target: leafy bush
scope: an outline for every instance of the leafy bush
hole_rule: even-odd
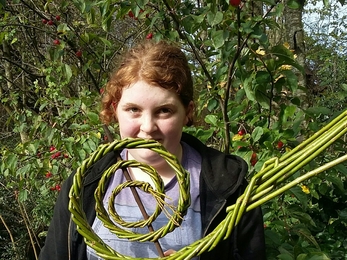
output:
[[[286,7],[282,3],[269,1],[257,2],[247,1],[239,5],[225,1],[206,1],[202,3],[162,1],[140,1],[120,2],[75,0],[68,4],[64,1],[12,1],[0,2],[1,27],[2,59],[0,79],[1,107],[1,122],[5,138],[1,138],[0,158],[0,203],[1,215],[0,237],[1,243],[0,258],[9,259],[36,259],[52,215],[53,206],[62,183],[99,144],[108,140],[105,130],[99,121],[98,110],[100,95],[110,72],[117,66],[119,55],[133,44],[146,38],[150,40],[166,39],[180,43],[189,58],[195,81],[196,89],[197,125],[185,129],[206,143],[228,153],[232,152],[244,158],[250,165],[249,179],[260,170],[264,162],[273,157],[279,157],[313,134],[336,115],[345,105],[345,99],[339,99],[339,104],[331,102],[336,92],[345,94],[345,90],[334,91],[325,99],[313,102],[308,106],[303,100],[315,100],[314,92],[308,92],[298,84],[298,76],[304,72],[303,65],[298,64],[295,52],[285,42],[275,43],[271,36],[279,26],[277,18],[282,16]],[[346,228],[346,165],[339,165],[263,205],[269,259],[342,259],[346,257],[347,242],[343,232]],[[342,140],[301,170],[308,171],[345,153],[345,144]],[[318,75],[326,76],[325,63],[311,53],[310,57],[320,69]],[[117,139],[116,130],[112,125],[111,130]]]

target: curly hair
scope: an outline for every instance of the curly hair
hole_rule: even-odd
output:
[[[191,73],[186,56],[179,47],[171,43],[164,41],[155,42],[147,40],[127,52],[122,61],[119,68],[111,75],[110,79],[106,85],[105,91],[102,98],[100,117],[103,123],[107,124],[116,121],[115,112],[122,94],[123,88],[129,87],[131,84],[141,80],[151,85],[162,87],[169,90],[174,90],[179,97],[183,105],[187,108],[190,102],[193,101],[193,83]],[[192,119],[190,119],[187,125],[192,125]]]

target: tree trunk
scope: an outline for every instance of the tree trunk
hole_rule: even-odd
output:
[[[285,40],[289,45],[291,50],[293,50],[296,56],[296,60],[304,69],[305,67],[306,53],[304,41],[304,32],[302,18],[303,8],[304,2],[302,2],[300,6],[296,9],[289,8],[287,4],[289,0],[286,0],[286,6],[284,12],[284,18]],[[301,72],[297,71],[298,82],[299,88],[306,88],[306,77]],[[306,100],[306,92],[299,89],[296,95],[300,97],[302,100]]]

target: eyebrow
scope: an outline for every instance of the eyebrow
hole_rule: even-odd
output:
[[[176,108],[176,104],[168,102],[169,103],[164,103],[157,105],[156,104],[156,108],[158,108],[170,106],[170,107],[175,106]],[[133,106],[141,107],[142,105],[137,103],[129,102],[124,104],[123,103],[122,107],[126,107]]]

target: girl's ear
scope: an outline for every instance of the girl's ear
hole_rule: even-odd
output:
[[[195,105],[193,101],[190,101],[190,102],[187,107],[186,112],[186,119],[185,124],[186,126],[190,126],[192,125],[194,120],[193,119],[194,117]]]

